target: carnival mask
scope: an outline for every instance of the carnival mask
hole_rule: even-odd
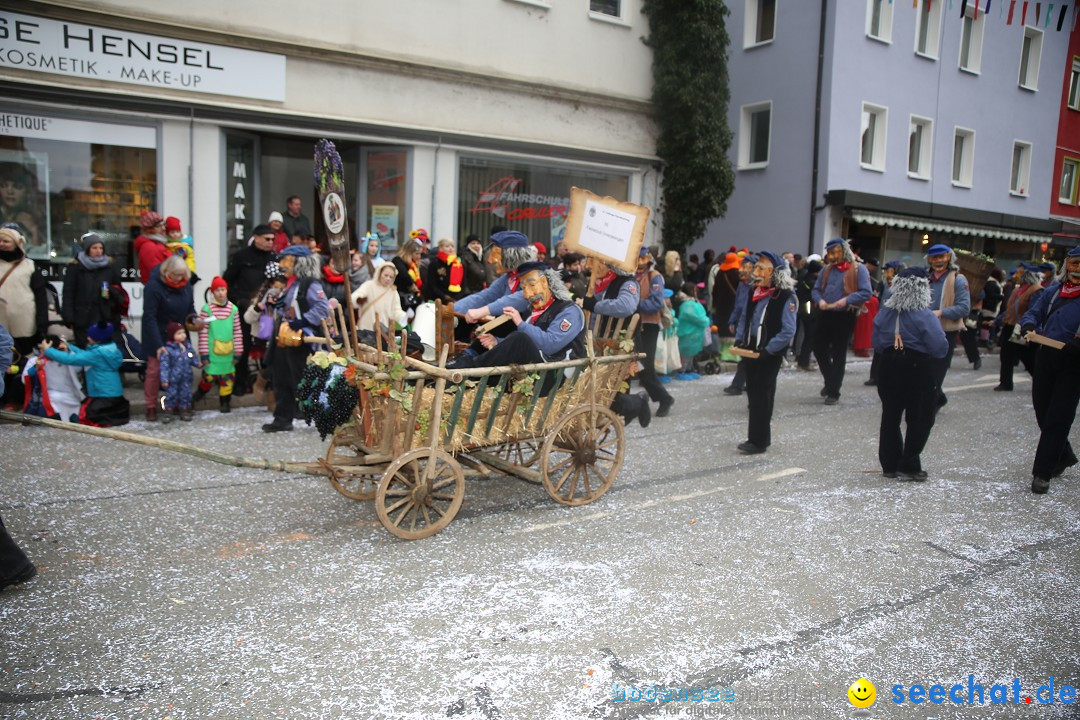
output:
[[[943,254],[935,255],[929,257],[928,262],[935,272],[939,273],[948,268],[950,258],[950,254],[944,252]]]
[[[1074,257],[1067,259],[1065,265],[1069,282],[1076,284],[1080,284],[1080,258]]]
[[[638,258],[637,267],[637,273],[643,273],[647,271],[651,265],[653,261],[651,254],[647,254]]]
[[[883,277],[887,285],[891,286],[894,278],[896,274],[896,268],[885,268],[883,273]]]
[[[837,244],[830,248],[826,252],[826,261],[832,264],[839,264],[844,262],[845,258],[844,248],[842,244]]]
[[[546,274],[538,270],[534,270],[527,273],[521,280],[521,287],[524,297],[534,309],[539,309],[544,307],[550,299],[552,294]]]
[[[762,258],[753,266],[752,275],[752,281],[755,286],[762,288],[771,287],[774,271],[774,267],[770,261],[766,258]]]
[[[502,263],[502,249],[497,246],[492,246],[489,251],[487,256],[486,263],[493,266],[496,276],[501,275],[505,273],[505,269]]]
[[[745,262],[740,265],[738,273],[740,281],[746,282],[751,280],[755,268],[755,264],[750,262]]]
[[[295,255],[286,255],[278,261],[281,270],[284,275],[289,276],[294,275],[294,267],[296,259]]]

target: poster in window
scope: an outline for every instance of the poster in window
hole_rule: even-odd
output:
[[[599,259],[628,271],[636,271],[638,254],[643,243],[646,225],[650,212],[647,207],[617,200],[611,197],[602,197],[584,189],[573,187],[570,194],[570,210],[566,228],[565,243],[568,250]]]
[[[49,258],[51,249],[47,156],[39,153],[0,150],[0,224],[17,223],[21,232],[26,239],[25,250],[28,257],[37,258]]]
[[[386,250],[397,248],[399,205],[372,205],[371,210],[371,217],[372,231],[380,238],[380,247]]]

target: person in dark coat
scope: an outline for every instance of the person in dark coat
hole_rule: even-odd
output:
[[[487,283],[486,270],[483,259],[483,247],[477,235],[471,233],[466,240],[466,248],[461,254],[461,260],[464,266],[465,275],[464,282],[464,295],[472,294],[484,289]]]
[[[147,363],[144,390],[147,421],[153,422],[158,419],[158,396],[160,389],[160,368],[159,357],[164,351],[165,342],[168,336],[166,330],[170,322],[186,324],[189,329],[201,329],[201,323],[186,321],[195,316],[193,287],[190,282],[191,272],[184,260],[179,256],[171,255],[151,272],[145,289],[142,324],[142,341]]]
[[[796,362],[797,369],[803,371],[811,371],[810,361],[814,345],[815,334],[821,310],[812,299],[812,292],[823,266],[819,259],[810,259],[799,272],[796,288],[798,307],[797,323],[798,347]]]
[[[879,459],[884,477],[924,481],[928,476],[921,466],[921,453],[927,442],[935,420],[937,396],[936,364],[950,348],[940,321],[931,310],[931,295],[928,274],[924,268],[916,267],[902,270],[892,283],[889,294],[874,320],[873,343],[876,357],[880,357],[877,388],[882,407],[879,435]],[[907,423],[906,438],[900,428],[901,419]]]
[[[733,337],[733,332],[723,320],[730,318],[733,313],[740,279],[741,258],[734,252],[730,252],[724,257],[724,262],[719,265],[713,279],[711,304],[714,316],[718,323],[718,334],[722,337]]]
[[[1009,294],[1008,299],[1002,306],[1002,312],[995,322],[1000,328],[999,342],[1000,352],[999,383],[993,390],[1000,392],[1009,392],[1013,390],[1013,377],[1016,366],[1021,363],[1030,375],[1034,375],[1036,348],[1023,340],[1019,322],[1044,290],[1042,283],[1043,277],[1037,265],[1022,262],[1014,274],[1013,279],[1015,289]]]
[[[257,225],[246,246],[232,255],[222,275],[229,288],[228,300],[237,306],[241,320],[241,327],[243,335],[243,352],[236,360],[236,373],[234,395],[240,396],[249,391],[253,378],[250,373],[249,364],[249,356],[253,343],[251,326],[243,320],[244,314],[264,282],[267,263],[274,260],[273,248],[275,236],[275,231],[267,225]]]
[[[104,242],[96,233],[88,232],[79,239],[82,248],[77,257],[65,268],[61,314],[63,321],[73,328],[75,345],[86,348],[87,328],[101,322],[110,323],[120,333],[120,305],[123,292],[120,274],[112,259],[106,255]]]
[[[461,258],[456,254],[453,241],[445,238],[438,241],[436,255],[430,259],[423,288],[424,298],[431,301],[440,300],[444,303],[451,303],[463,295],[463,289],[465,273]]]

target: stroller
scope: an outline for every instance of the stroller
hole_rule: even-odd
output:
[[[117,344],[123,356],[123,363],[120,369],[120,373],[136,373],[140,382],[145,382],[146,376],[146,366],[145,355],[140,341],[131,334],[125,324],[121,323],[120,330],[121,339]]]

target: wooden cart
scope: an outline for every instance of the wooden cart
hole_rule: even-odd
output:
[[[348,359],[359,379],[360,398],[350,420],[334,431],[322,466],[335,489],[352,500],[374,499],[377,516],[390,533],[407,540],[431,536],[448,525],[462,506],[466,476],[489,476],[495,470],[542,486],[557,503],[572,506],[587,504],[602,496],[611,486],[623,462],[625,442],[622,418],[608,408],[640,357],[631,351],[637,318],[614,321],[604,337],[588,337],[588,358],[533,365],[455,370],[445,368],[449,344],[439,347],[437,366],[404,355],[404,336],[400,353],[388,353],[358,344]]]

